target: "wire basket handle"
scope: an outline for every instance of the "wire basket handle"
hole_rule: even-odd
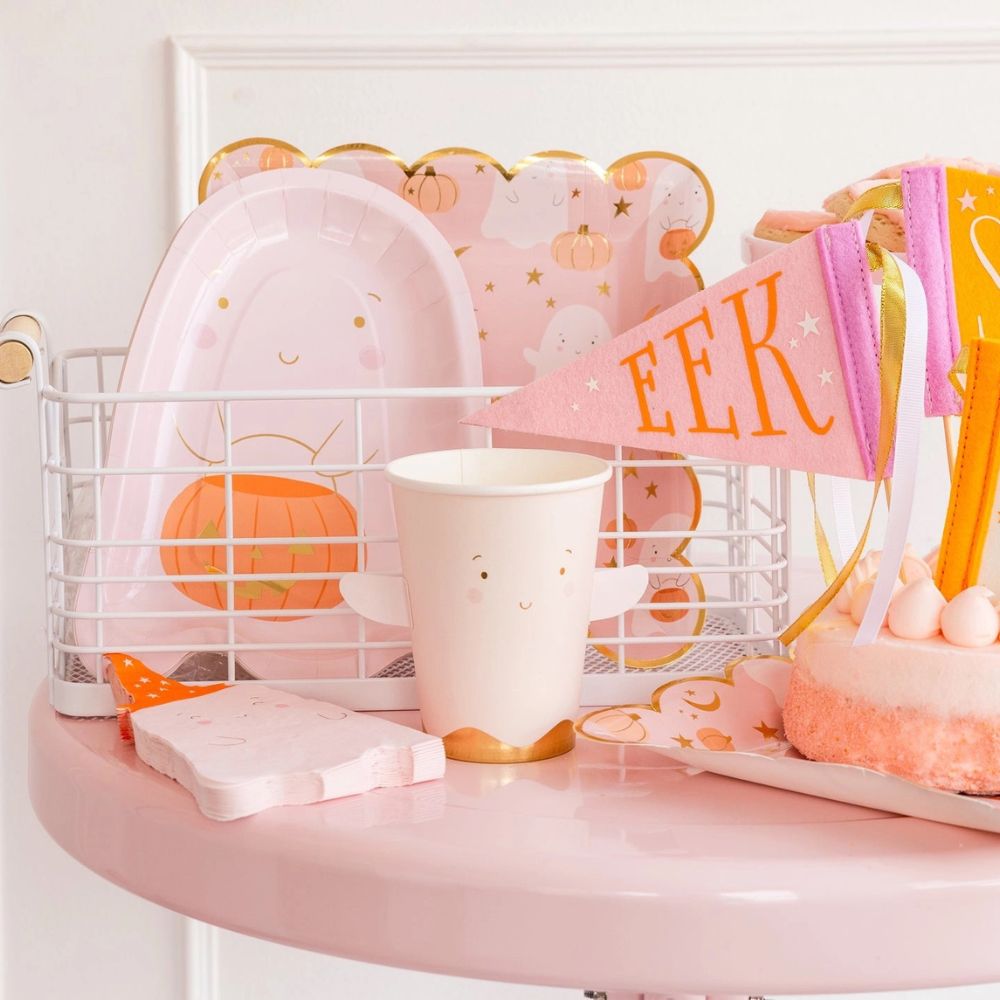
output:
[[[42,325],[37,316],[28,312],[14,312],[6,317],[0,326],[0,388],[10,388],[28,382],[34,368],[43,369],[43,342]]]

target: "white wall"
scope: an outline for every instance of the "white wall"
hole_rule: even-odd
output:
[[[829,190],[880,165],[931,151],[990,157],[1000,70],[1000,9],[974,0],[842,2],[824,24],[823,4],[637,0],[625,5],[593,0],[486,2],[473,0],[259,3],[231,0],[103,0],[99,3],[5,1],[0,11],[0,311],[15,307],[41,310],[57,347],[124,343],[183,200],[205,151],[249,133],[280,136],[313,152],[352,139],[381,143],[408,158],[441,145],[478,146],[509,162],[538,149],[571,148],[606,162],[634,148],[664,148],[685,154],[706,169],[717,194],[716,226],[696,260],[710,281],[738,263],[737,236],[764,208],[814,205]],[[95,879],[52,846],[29,813],[24,780],[24,708],[42,673],[42,596],[34,430],[29,392],[0,393],[0,655],[6,682],[1,714],[4,763],[2,846],[4,996],[116,1000],[136,993],[111,975],[117,961],[145,970],[143,1000],[173,1000],[186,994],[182,921]],[[220,935],[220,999],[298,996],[505,998],[569,996],[573,993],[452,982],[368,968]],[[943,462],[937,426],[930,426],[918,542],[932,545],[940,528]],[[195,87],[173,103],[169,36],[186,37]],[[800,516],[795,550],[809,557],[809,524]],[[261,44],[277,36],[300,38],[292,45]],[[210,1000],[209,991],[192,987],[189,1000]]]

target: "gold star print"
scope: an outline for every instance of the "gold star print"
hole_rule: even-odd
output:
[[[475,171],[477,174],[485,172],[485,164],[479,163],[475,165]]]
[[[617,562],[616,557],[612,556],[612,558],[607,562],[603,564],[607,568],[617,568]]]
[[[610,297],[611,289],[610,285],[606,282],[602,282],[602,283],[596,286],[599,296],[602,295]]]
[[[488,336],[488,332],[481,328],[478,332],[479,338],[481,341],[485,341]]]
[[[494,282],[490,281],[484,285],[484,291],[492,293],[494,290]]]
[[[212,177],[213,180],[220,180],[222,176],[220,171],[217,170],[213,172]]]
[[[693,741],[681,735],[671,738],[678,743],[680,748],[689,749],[694,747]]]
[[[762,720],[759,726],[752,727],[757,731],[766,739],[777,739],[779,731],[778,729],[770,727]]]
[[[531,271],[527,272],[527,283],[530,284],[534,283],[540,285],[540,279],[544,273],[537,270],[537,268],[533,268]]]
[[[623,214],[627,216],[629,215],[629,209],[633,203],[626,201],[623,195],[618,202],[614,203],[615,211],[615,218]]]
[[[638,478],[638,471],[636,467],[623,467],[623,480],[631,476]],[[634,458],[634,453],[630,452],[627,459],[631,460]]]
[[[689,696],[694,696],[697,692],[693,690],[688,689],[690,690],[686,690],[685,694]]]
[[[554,308],[556,304],[556,300],[553,298],[547,298],[546,301],[546,308]]]
[[[571,192],[571,198],[578,198],[582,191],[578,188],[574,188]]]
[[[657,497],[657,484],[654,482],[650,482],[645,488],[647,498],[652,498]]]

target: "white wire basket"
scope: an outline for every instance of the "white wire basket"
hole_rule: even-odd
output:
[[[366,534],[363,504],[359,504],[356,536],[246,538],[234,535],[231,514],[220,537],[212,539],[111,538],[102,520],[101,491],[110,476],[193,475],[206,470],[186,467],[112,469],[103,463],[116,404],[151,406],[192,400],[191,393],[122,394],[114,391],[126,352],[124,348],[89,348],[59,353],[48,367],[43,347],[24,337],[34,360],[32,376],[18,385],[33,384],[38,396],[47,597],[47,644],[51,702],[58,711],[72,716],[106,716],[115,712],[109,686],[97,680],[102,653],[117,651],[102,640],[109,621],[130,615],[143,619],[198,617],[218,627],[217,640],[188,647],[139,643],[126,651],[139,657],[169,650],[180,658],[172,677],[189,681],[261,682],[243,663],[246,656],[302,648],[297,642],[250,643],[238,634],[239,618],[253,613],[237,608],[236,587],[268,577],[235,573],[234,551],[249,544],[357,544],[359,567],[364,564],[366,545],[395,543],[395,537]],[[647,538],[685,540],[689,572],[700,576],[705,600],[676,603],[677,611],[704,610],[703,625],[696,634],[670,637],[687,649],[656,668],[633,668],[626,663],[634,649],[659,640],[628,634],[624,615],[619,617],[614,635],[589,638],[584,666],[584,705],[646,701],[654,688],[676,676],[719,673],[733,659],[777,650],[777,639],[788,620],[789,481],[787,471],[692,458],[625,460],[617,447],[613,459],[616,512],[611,531],[601,532],[602,543],[624,566],[627,549]],[[202,545],[224,546],[227,565],[214,579],[227,596],[220,609],[103,611],[102,590],[115,584],[153,584],[153,578],[115,576],[102,571],[103,553],[116,546]],[[313,640],[306,647],[314,653],[337,655],[339,676],[286,676],[266,683],[357,709],[384,710],[417,708],[408,636],[374,637],[358,617],[356,631],[345,639],[342,628],[333,641]],[[698,478],[702,497],[699,524],[691,531],[626,531],[622,502],[623,467],[689,467]],[[361,444],[362,404],[372,400],[418,400],[465,399],[478,406],[517,387],[415,388],[407,389],[342,389],[305,394],[355,407],[357,452],[352,462],[324,467],[322,471],[358,473],[366,482],[382,473],[385,464],[365,461]],[[227,438],[227,462],[210,470],[225,479],[228,510],[232,510],[232,476],[275,469],[241,466],[232,461],[230,407],[249,399],[292,404],[304,394],[265,391],[197,395],[218,404]],[[92,610],[80,610],[75,596],[83,586],[92,587],[97,597]],[[281,576],[336,581],[342,572],[287,574]],[[319,618],[354,614],[341,605],[308,613]],[[278,470],[289,475],[321,468],[288,466]],[[80,641],[78,623],[86,620],[91,641]],[[160,585],[184,581],[159,576]]]

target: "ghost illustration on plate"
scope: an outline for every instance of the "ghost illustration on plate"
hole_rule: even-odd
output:
[[[523,353],[524,359],[534,370],[533,378],[540,378],[573,361],[597,347],[611,340],[612,336],[611,330],[603,315],[591,306],[576,304],[559,309],[549,322],[537,349],[525,347]]]
[[[180,228],[150,289],[122,377],[122,392],[232,393],[232,399],[118,405],[107,456],[108,464],[193,470],[155,476],[117,477],[102,490],[102,514],[109,538],[160,540],[159,548],[110,550],[103,570],[125,578],[163,575],[163,583],[113,583],[103,587],[104,643],[125,648],[149,645],[177,646],[176,651],[149,652],[150,665],[165,673],[191,648],[236,640],[240,667],[259,677],[357,673],[349,643],[359,635],[357,618],[341,611],[337,574],[365,567],[390,571],[399,565],[394,545],[367,545],[358,538],[391,536],[395,527],[387,484],[364,469],[391,456],[468,439],[457,423],[468,409],[452,402],[337,398],[336,386],[369,391],[418,384],[480,384],[481,364],[470,300],[452,249],[423,215],[383,188],[336,170],[268,170],[212,195]],[[171,611],[170,620],[113,619],[116,609]],[[76,630],[80,645],[95,645],[93,625],[81,618]],[[78,610],[93,610],[97,599],[92,586],[80,589]],[[398,652],[369,656],[376,670]],[[241,543],[227,547],[230,530]],[[239,615],[226,625],[229,606]]]
[[[658,176],[653,187],[647,224],[645,263],[645,278],[650,283],[667,272],[681,276],[688,274],[685,258],[707,224],[709,208],[709,197],[705,182],[686,164],[671,162],[664,167]]]
[[[530,162],[509,180],[497,172],[492,197],[481,227],[482,235],[489,239],[499,239],[524,250],[540,243],[548,243],[560,232],[568,229],[569,197],[566,168],[560,163],[543,159]]]

